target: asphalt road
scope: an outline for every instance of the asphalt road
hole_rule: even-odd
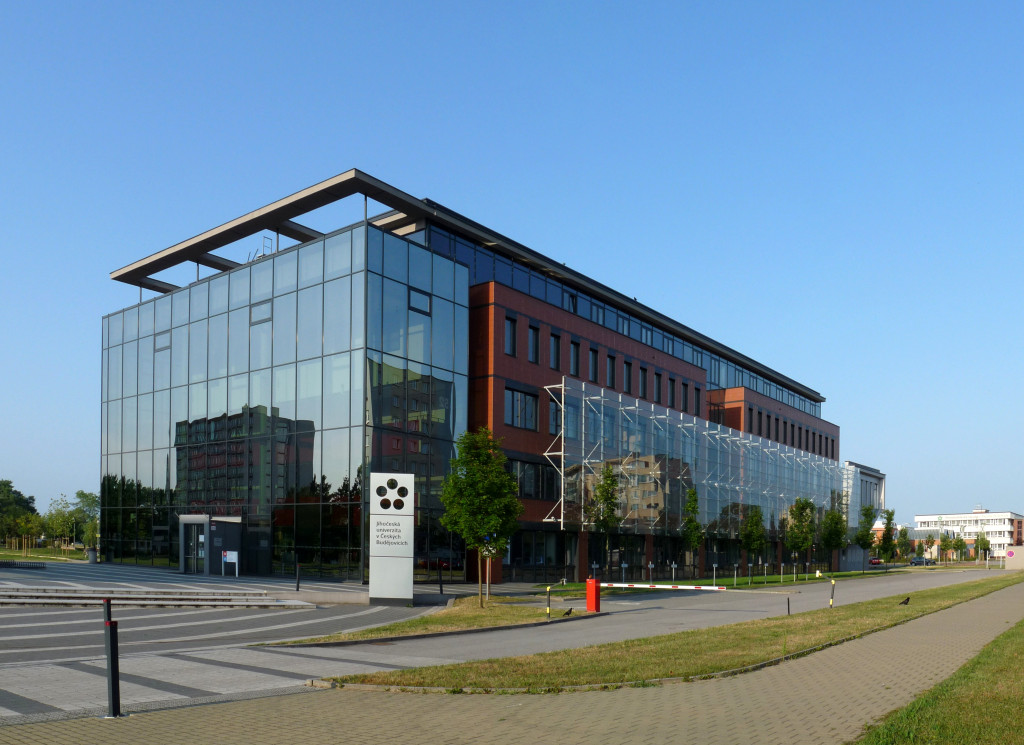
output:
[[[431,610],[423,607],[402,608],[355,605],[303,610],[238,610],[188,609],[114,610],[120,629],[122,707],[127,711],[290,691],[309,678],[532,653],[718,625],[827,607],[831,588],[828,583],[797,583],[766,590],[687,593],[671,591],[603,598],[602,615],[568,623],[471,634],[334,647],[274,648],[245,646],[263,641],[300,638],[340,630],[376,625]],[[98,609],[38,609],[12,608],[0,610],[0,725],[101,713],[106,705],[102,612]],[[953,571],[919,568],[836,584],[836,605],[895,595],[910,595],[927,588],[973,580],[992,573],[983,570]],[[125,575],[104,574],[102,582],[181,583],[181,577],[133,569]],[[28,581],[22,572],[12,580],[9,572],[0,572],[0,584]],[[582,608],[584,602],[556,603],[556,617],[568,607]],[[82,583],[82,577],[57,581]],[[266,580],[251,580],[250,585],[266,584]]]
[[[357,605],[269,609],[194,608],[144,608],[120,607],[114,602],[112,615],[119,625],[119,647],[122,654],[165,653],[313,637],[385,624],[433,611],[429,606],[416,608]],[[0,607],[0,687],[3,687],[3,667],[36,662],[52,663],[82,660],[104,656],[104,617],[101,607]],[[129,589],[192,590],[261,589],[280,592],[294,588],[294,580],[258,579],[241,580],[182,576],[173,572],[106,565],[61,564],[48,567],[45,571],[0,570],[0,587],[87,587],[105,590]],[[358,596],[366,592],[360,585],[303,582],[303,589],[329,589]]]

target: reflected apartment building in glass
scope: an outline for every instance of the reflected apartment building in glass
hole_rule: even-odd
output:
[[[415,477],[417,576],[465,577],[464,550],[439,524],[441,487],[459,433],[485,425],[501,438],[525,508],[520,529],[498,571],[510,580],[586,576],[603,551],[604,540],[593,540],[582,509],[605,462],[611,465],[621,482],[620,525],[612,538],[614,565],[628,564],[632,576],[654,562],[654,576],[665,576],[672,563],[725,564],[739,559],[738,526],[747,505],[760,505],[773,540],[781,517],[798,496],[846,510],[856,521],[859,504],[849,505],[848,475],[839,461],[839,427],[821,418],[821,394],[601,284],[430,200],[416,198],[354,169],[115,271],[111,276],[156,295],[102,319],[101,551],[108,561],[178,566],[198,549],[183,538],[182,524],[204,519],[238,523],[242,574],[307,574],[364,581],[367,574],[365,488],[369,472],[413,473]],[[297,219],[334,201],[360,197],[385,206],[383,212],[325,234],[303,225]],[[240,264],[214,254],[215,250],[269,230],[295,244]],[[697,489],[706,540],[701,552],[687,554],[679,536],[685,492]],[[188,261],[216,272],[185,287],[172,286],[154,275]],[[215,531],[202,536],[207,561],[220,549]],[[764,560],[785,560],[778,540]]]

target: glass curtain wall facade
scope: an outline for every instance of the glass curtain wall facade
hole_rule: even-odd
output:
[[[759,505],[771,540],[778,540],[779,519],[799,497],[811,499],[821,511],[840,504],[846,469],[833,460],[580,381],[563,378],[563,384],[548,389],[560,410],[561,431],[549,454],[562,473],[564,499],[560,517],[568,527],[582,524],[584,499],[590,499],[605,463],[610,464],[622,483],[619,515],[622,520],[618,530],[624,553],[621,559],[636,567],[643,545],[628,537],[654,535],[657,564],[674,561],[682,549],[678,542],[687,491],[695,487],[699,501],[698,521],[705,527],[707,564],[731,565],[738,561],[738,534],[746,506]]]
[[[468,279],[465,267],[364,223],[273,254],[102,319],[101,541],[105,559],[114,561],[178,566],[178,514],[241,517],[243,540],[241,571],[252,574],[294,573],[297,561],[307,573],[362,580],[365,569],[364,485],[367,469],[416,472],[418,497],[425,508],[416,543],[428,548],[432,514],[454,440],[465,426]]]

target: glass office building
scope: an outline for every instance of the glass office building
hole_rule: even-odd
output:
[[[178,516],[202,514],[239,520],[242,533],[241,572],[257,574],[293,573],[298,562],[306,573],[361,580],[365,571],[362,486],[368,469],[415,473],[419,500],[417,550],[424,555],[458,553],[437,523],[440,487],[457,437],[466,427],[468,313],[468,273],[466,267],[371,225],[361,224],[265,257],[103,318],[101,540],[105,558],[114,561],[178,566],[183,548],[179,543]]]
[[[629,564],[634,580],[653,562],[663,577],[684,554],[680,531],[686,489],[696,488],[705,536],[701,565],[740,560],[738,530],[747,506],[760,506],[779,562],[785,558],[777,523],[799,496],[850,514],[850,476],[839,462],[839,427],[821,418],[822,395],[804,385],[432,200],[419,199],[353,169],[115,271],[111,278],[140,287],[140,303],[105,317],[102,325],[101,550],[105,560],[211,571],[228,536],[236,536],[242,574],[305,574],[361,581],[367,579],[365,488],[369,473],[413,473],[416,499],[415,564],[420,579],[441,571],[456,579],[472,574],[459,541],[441,527],[440,489],[461,432],[486,425],[502,440],[525,510],[498,575],[540,581],[585,576],[604,540],[590,540],[581,509],[605,463],[620,477],[620,525],[614,537],[616,566]],[[294,220],[355,194],[390,208],[347,227],[323,234]],[[213,251],[269,230],[296,243],[238,264]],[[196,282],[180,288],[154,276],[189,261],[197,264]],[[200,279],[198,265],[215,270]],[[143,302],[142,289],[158,295]],[[184,529],[204,522],[209,530]]]

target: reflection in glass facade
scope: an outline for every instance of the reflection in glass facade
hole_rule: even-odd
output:
[[[835,461],[577,380],[563,378],[562,384],[548,389],[560,408],[561,430],[549,456],[562,470],[564,496],[560,518],[567,528],[581,525],[583,499],[589,499],[605,463],[610,463],[622,482],[619,533],[628,536],[654,535],[658,552],[677,550],[670,540],[680,535],[687,489],[697,489],[700,507],[699,521],[706,527],[708,563],[730,564],[736,559],[742,506],[760,505],[770,534],[774,538],[778,522],[797,498],[808,498],[824,510],[832,506],[832,499],[842,496],[846,469]]]
[[[368,470],[415,473],[418,505],[417,552],[423,556],[454,553],[450,538],[438,524],[440,484],[453,454],[453,441],[466,427],[468,315],[468,269],[408,241],[363,224],[269,255],[103,319],[101,542],[107,560],[178,566],[178,514],[241,517],[243,544],[240,571],[251,574],[292,574],[298,561],[306,574],[359,579],[364,577],[363,481]]]

